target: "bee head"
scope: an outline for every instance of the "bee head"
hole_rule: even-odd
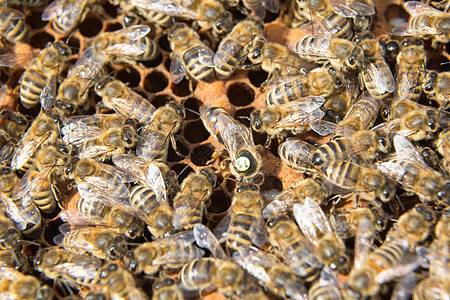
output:
[[[200,170],[200,172],[201,174],[205,175],[205,176],[210,184],[214,187],[216,185],[217,177],[216,173],[215,173],[213,168],[209,167],[207,167]]]
[[[117,236],[113,241],[109,247],[108,250],[108,255],[111,260],[119,259],[120,258],[125,254],[127,250],[127,246],[126,239],[122,236]]]

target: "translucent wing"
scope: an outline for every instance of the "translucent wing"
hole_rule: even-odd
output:
[[[186,69],[184,63],[180,57],[178,55],[174,55],[171,61],[170,68],[170,77],[172,81],[176,84],[178,84],[183,78],[186,74]]]
[[[165,184],[164,179],[159,168],[153,163],[150,163],[146,172],[146,179],[145,181],[148,186],[153,190],[156,196],[157,201],[162,205],[166,205],[169,206],[169,201],[168,203],[166,188]]]
[[[382,284],[390,281],[395,278],[399,278],[411,273],[425,262],[423,258],[413,254],[407,253],[400,263],[400,264],[395,267],[389,268],[382,271],[375,277],[375,280],[378,284]]]
[[[217,127],[219,131],[223,141],[223,145],[229,153],[234,166],[236,164],[236,160],[237,150],[240,149],[251,148],[255,149],[255,145],[254,143],[252,134],[250,129],[239,123],[232,118],[228,115],[222,113],[217,116]]]
[[[270,284],[272,280],[265,269],[265,265],[266,266],[270,267],[271,264],[277,263],[277,259],[273,256],[266,253],[261,255],[261,251],[255,248],[244,247],[233,254],[233,261],[235,262],[252,275],[266,284]]]
[[[279,12],[279,0],[262,0],[262,6],[269,11],[275,13]]]
[[[83,148],[84,149],[78,152],[78,157],[82,158],[80,159],[87,158],[93,158],[101,156],[112,152],[117,149],[116,146],[110,145],[111,146],[103,145],[90,145],[89,147]]]
[[[164,0],[160,1],[156,0],[130,0],[129,3],[136,6],[141,7],[144,9],[162,13],[166,15],[191,19],[198,19],[198,14],[190,9],[182,6],[175,1],[171,0]]]
[[[375,9],[370,5],[360,1],[356,0],[334,0],[330,2],[333,7],[335,12],[343,16],[348,18],[353,17],[360,15],[364,16],[373,15],[375,14]]]
[[[49,135],[43,135],[39,137],[31,138],[31,132],[27,130],[27,132],[20,142],[18,150],[15,153],[11,162],[11,168],[15,170],[20,169],[35,153],[42,143],[46,141]]]
[[[114,104],[114,109],[123,115],[135,118],[140,122],[148,121],[157,109],[148,101],[143,97],[134,91],[130,91],[127,97],[119,97],[107,96],[109,101]]]
[[[202,204],[204,200],[200,197],[179,196],[176,201],[177,203],[177,207],[174,212],[173,223],[175,229],[181,229],[184,225],[183,223],[186,218],[194,216],[197,212],[203,209]]]
[[[110,55],[123,56],[137,56],[141,55],[145,52],[147,47],[145,43],[141,43],[138,41],[129,41],[125,43],[123,43],[115,44],[111,46],[104,50],[106,54]]]
[[[327,266],[326,266],[322,269],[318,283],[320,287],[323,287],[324,292],[326,289],[327,293],[327,296],[331,297],[331,299],[335,299],[338,300],[343,299],[342,295],[340,291],[339,282],[336,273],[331,269]]]
[[[276,128],[282,128],[299,126],[306,125],[313,123],[321,119],[322,119],[325,114],[322,110],[318,109],[317,110],[310,112],[303,112],[300,110],[294,114],[287,115],[287,116],[278,122],[272,127]]]
[[[96,52],[93,46],[91,46],[81,53],[74,66],[70,69],[68,74],[65,80],[72,80],[75,78],[81,81],[80,89],[79,91],[82,96],[96,76],[100,71],[103,66],[106,59],[105,51]]]
[[[31,224],[35,225],[41,223],[41,214],[37,208],[31,200],[22,199],[22,204],[18,202],[14,202],[8,197],[1,192],[0,193],[0,200],[3,204],[4,209],[6,213],[14,222],[16,226],[19,230],[25,230]],[[23,206],[23,203],[28,203],[28,205]]]
[[[375,84],[375,88],[378,93],[382,95],[386,93],[392,93],[395,89],[395,82],[391,71],[389,67],[384,60],[380,61],[377,61],[377,63],[369,63],[365,65],[365,71],[370,80]]]
[[[72,229],[69,227],[67,232],[65,225],[64,228],[60,226],[59,230],[63,233],[55,236],[53,240],[55,243],[57,245],[64,248],[65,244],[64,242],[64,238],[67,237],[67,239],[71,241],[70,243],[70,247],[76,249],[83,251],[90,251],[97,250],[99,246],[97,246],[92,243],[87,241],[90,239],[89,235],[93,234],[87,230],[83,229]],[[77,237],[76,239],[72,237]]]
[[[215,257],[224,260],[228,260],[228,257],[214,234],[213,234],[209,228],[201,224],[195,224],[193,231],[197,245],[202,248],[209,250]]]
[[[78,210],[74,208],[69,208],[71,209],[66,209],[64,210],[58,215],[60,219],[66,222],[72,226],[88,226],[86,225],[95,226],[104,226],[104,227],[108,226],[112,228],[115,228],[109,224],[103,219],[99,217],[95,216],[88,217],[81,214]]]
[[[360,218],[356,234],[355,245],[355,252],[354,269],[359,270],[367,258],[372,249],[374,239],[375,235],[375,229],[372,223],[369,219],[365,218]]]
[[[213,68],[215,65],[213,61],[214,56],[214,52],[208,47],[202,43],[203,45],[203,46],[196,54],[199,58],[199,62],[205,66]]]
[[[48,75],[47,81],[41,93],[40,94],[40,102],[43,109],[46,110],[50,109],[52,107],[56,100],[57,87],[58,69],[55,69],[49,77]]]
[[[63,136],[62,139],[65,143],[77,146],[81,144],[85,141],[96,137],[100,135],[103,131],[98,127],[94,125],[89,125],[81,121],[75,121],[69,123],[65,126],[61,128],[61,132]]]
[[[398,161],[407,161],[414,162],[419,164],[425,168],[428,168],[428,166],[423,159],[422,156],[418,150],[407,138],[402,136],[396,135],[394,138],[394,145],[396,152]]]
[[[213,60],[214,65],[218,67],[220,67],[227,63],[230,59],[230,57],[234,57],[242,51],[246,45],[247,44],[251,42],[251,40],[250,35],[248,41],[243,41],[243,43],[238,43],[233,40],[234,39],[228,38],[222,40],[218,47],[218,49],[214,55]],[[241,60],[245,59],[246,55],[238,55],[243,57],[239,59]]]
[[[137,145],[136,153],[138,156],[142,156],[150,160],[156,157],[164,148],[166,141],[171,133],[176,124],[175,123],[170,126],[163,132],[151,131],[147,131],[141,134],[142,136]]]
[[[310,123],[310,127],[318,134],[322,136],[325,136],[336,133],[336,132],[338,129],[338,125],[337,125],[334,123],[322,120],[320,120]]]
[[[41,19],[44,21],[48,21],[59,16],[63,14],[64,10],[64,0],[56,0],[51,3],[46,7],[41,16]]]
[[[5,27],[6,23],[12,24],[9,26],[14,26],[14,22],[4,22],[9,19],[12,20],[20,20],[25,18],[25,16],[21,11],[11,8],[3,6],[2,6],[0,10],[0,20],[2,20],[2,25],[1,23],[0,28],[6,32],[9,28]]]
[[[414,290],[418,282],[418,281],[417,277],[415,273],[410,273],[412,274],[408,274],[396,283],[394,289],[392,293],[391,300],[405,300],[412,299],[413,293]]]
[[[311,243],[318,247],[318,238],[323,235],[332,233],[332,229],[327,218],[322,210],[318,204],[311,198],[307,197],[303,204],[294,204],[294,216],[296,221],[304,235],[309,239]]]
[[[12,194],[12,199],[15,200],[25,197],[28,192],[32,200],[37,197],[38,197],[43,188],[53,185],[49,180],[51,172],[54,170],[54,166],[49,166],[38,172],[35,168],[31,168],[27,171],[14,188]]]
[[[127,38],[134,41],[144,37],[145,36],[151,31],[150,27],[146,25],[134,25],[116,31],[113,33],[117,36]]]
[[[87,255],[84,263],[80,258],[77,258],[81,261],[73,262],[67,262],[55,265],[49,267],[49,272],[60,273],[62,278],[67,277],[75,279],[81,278],[85,279],[82,281],[85,282],[87,286],[94,284],[94,278],[96,277],[101,266],[101,261],[88,256]]]
[[[435,16],[444,14],[440,11],[426,4],[419,1],[409,1],[405,3],[404,2],[404,7],[408,12],[413,17],[421,15]]]
[[[396,80],[397,87],[396,92],[398,96],[397,99],[399,100],[410,99],[414,93],[414,87],[418,86],[421,75],[421,71],[419,69],[407,70],[402,63],[397,63],[398,69],[397,73]]]
[[[146,180],[146,174],[144,170],[148,169],[149,160],[142,157],[137,156],[130,154],[122,154],[120,155],[116,155],[112,157],[113,163],[123,171],[138,179],[143,182],[147,181]]]

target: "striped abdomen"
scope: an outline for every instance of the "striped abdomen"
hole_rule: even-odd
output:
[[[202,223],[204,207],[203,204],[203,199],[186,196],[180,196],[174,200],[174,225],[175,229],[183,229],[187,230],[192,228],[195,224]]]
[[[179,281],[183,284],[183,288],[185,288],[192,291],[197,290],[202,290],[214,284],[214,275],[216,271],[216,266],[219,261],[211,257],[205,258],[200,258],[193,260],[187,264],[183,267],[179,274]]]
[[[197,80],[206,82],[210,82],[212,80],[214,73],[214,69],[201,63],[197,52],[203,51],[203,47],[199,45],[194,47],[191,49],[185,52],[182,58],[185,65],[186,69],[190,76]]]
[[[130,202],[136,211],[142,211],[145,215],[149,215],[153,211],[160,205],[157,200],[155,194],[152,189],[142,185],[135,185],[130,191]]]
[[[265,99],[267,105],[281,105],[308,96],[308,91],[306,91],[303,85],[305,80],[303,76],[298,76],[293,78],[281,84],[279,84],[270,90]]]
[[[34,196],[33,201],[40,210],[44,213],[48,214],[52,214],[56,209],[58,205],[58,193],[56,187],[50,182],[48,177],[48,179],[40,179],[39,190]]]
[[[371,97],[369,98],[362,98],[355,103],[351,108],[343,120],[339,125],[342,127],[349,126],[356,131],[365,130],[371,127],[375,121],[381,106],[381,99],[376,99]]]
[[[310,20],[309,13],[309,9],[305,6],[307,6],[306,1],[302,0],[291,0],[291,4],[289,14],[290,20],[290,24],[287,25],[291,27],[292,28],[297,28],[304,24],[309,22]]]
[[[9,42],[14,43],[26,40],[28,37],[28,28],[23,18],[19,14],[19,12],[13,9],[2,7],[0,10],[1,17],[0,30],[0,35],[4,38]]]
[[[390,269],[398,265],[403,258],[406,252],[405,248],[397,244],[393,243],[386,243],[381,246],[372,252],[369,256],[365,264],[370,266],[376,270],[378,275],[382,271]]]
[[[32,108],[36,106],[40,103],[40,95],[45,86],[46,86],[48,77],[46,73],[37,66],[38,62],[36,62],[31,64],[29,68],[26,70],[21,79],[20,94],[20,99],[21,103],[24,107],[28,109]]]
[[[312,162],[313,154],[316,150],[314,146],[307,143],[302,140],[290,138],[283,143],[279,146],[278,153],[281,159],[293,167],[302,169],[309,166]]]
[[[258,223],[256,217],[250,214],[239,213],[234,215],[231,220],[227,234],[227,240],[226,244],[228,251],[234,252],[235,251],[239,251],[240,248],[244,247],[248,247],[252,245],[250,234],[250,230],[252,229],[252,224]]]
[[[234,70],[237,66],[239,62],[244,60],[246,56],[244,56],[244,47],[230,38],[223,43],[218,50],[218,54],[221,58],[221,59],[225,61],[221,66],[215,66],[215,72],[218,78],[223,79],[229,77]],[[225,48],[238,49],[233,55],[231,52],[225,51],[221,48]]]
[[[351,23],[344,17],[338,14],[333,12],[322,20],[322,23],[325,28],[331,33],[332,33],[334,37],[350,40],[352,38],[353,34]]]
[[[174,23],[174,19],[172,16],[166,15],[165,14],[154,11],[148,10],[144,10],[143,15],[144,15],[148,18],[147,19],[155,23],[164,28],[168,28],[172,26]]]
[[[386,90],[382,91],[377,89],[378,82],[375,82],[371,75],[369,75],[367,71],[363,69],[362,75],[363,73],[363,78],[364,84],[367,90],[374,98],[381,99],[385,98],[390,92]],[[391,72],[389,67],[383,59],[376,59],[370,64],[374,65],[370,68],[376,68],[380,70],[378,72],[383,74],[387,74],[391,73]],[[385,85],[390,87],[393,83],[390,82],[390,78],[383,78],[383,80],[386,80]]]
[[[354,189],[357,183],[362,171],[362,167],[356,164],[349,161],[343,161],[327,160],[319,167],[324,174],[331,182],[340,187],[350,189]]]
[[[209,106],[205,107],[205,106],[200,109],[201,118],[205,127],[211,135],[216,136],[216,138],[223,146],[224,142],[223,139],[221,135],[219,126],[217,126],[218,121],[218,117],[220,114],[224,114],[225,116],[229,117],[231,123],[232,122],[233,122],[232,118],[228,114],[226,111],[218,107],[213,106]]]
[[[320,146],[314,154],[312,161],[314,165],[320,166],[325,162],[329,160],[342,160],[347,159],[347,154],[350,146],[349,142],[347,138],[336,138],[338,139],[331,140],[325,144]]]

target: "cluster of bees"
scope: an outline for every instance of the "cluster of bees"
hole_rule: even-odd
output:
[[[3,0],[0,7],[1,71],[6,84],[1,86],[0,157],[0,299],[189,299],[205,297],[235,299],[449,299],[450,222],[448,206],[450,202],[450,76],[447,51],[450,38],[450,4],[447,0],[395,2],[408,15],[402,22],[396,19],[389,35],[376,37],[372,32],[380,18],[380,7],[371,0],[241,0],[203,0],[191,1],[169,0],[53,0]],[[188,79],[190,93],[255,69],[268,74],[258,93],[264,104],[242,117],[232,116],[230,106],[223,107],[218,99],[204,98],[197,109],[187,108],[184,101],[175,100],[156,106],[147,96],[112,75],[119,65],[146,69],[145,64],[170,54],[166,69],[174,86]],[[199,167],[180,151],[187,112],[199,119],[216,147]],[[40,8],[42,21],[48,22],[59,36],[70,36],[49,44],[31,57],[14,51],[16,46],[27,42],[31,33],[25,14]],[[106,5],[119,11],[122,28],[97,34],[86,41],[76,55],[68,41],[90,13],[109,18]],[[291,44],[281,44],[270,40],[265,30],[272,20],[303,34]],[[274,163],[296,175],[284,181],[282,187],[268,187],[267,163]],[[210,211],[214,190],[221,190],[232,201],[225,214],[215,214]],[[168,159],[171,150],[196,169],[175,171]],[[439,62],[436,69],[430,67],[431,57]],[[167,50],[158,41],[167,38]]]

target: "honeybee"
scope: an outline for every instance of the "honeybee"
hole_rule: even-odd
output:
[[[334,271],[327,267],[324,267],[320,273],[320,278],[315,282],[311,285],[308,293],[309,299],[314,300],[320,300],[318,299],[327,300],[333,300],[331,299],[339,300],[343,299],[340,289],[338,280],[336,275]]]
[[[42,0],[2,0],[0,3],[3,5],[7,5],[12,4],[16,5],[29,6],[40,6],[44,4],[46,2]]]
[[[168,38],[172,52],[171,54],[170,77],[173,83],[178,84],[186,74],[192,79],[199,81],[210,82],[214,75],[214,65],[213,61],[214,53],[211,49],[202,42],[198,33],[183,23],[177,23],[171,30]]]
[[[273,201],[266,205],[263,211],[263,215],[265,219],[272,219],[277,218],[284,214],[292,211],[293,205],[297,203],[301,203],[307,197],[311,198],[319,204],[324,204],[328,196],[328,192],[322,184],[311,178],[307,178],[294,184],[290,187],[282,191]]]
[[[221,143],[228,153],[231,159],[230,168],[231,171],[235,177],[241,179],[250,178],[258,174],[262,165],[262,161],[254,143],[252,134],[250,129],[238,122],[233,118],[224,110],[218,107],[203,105],[200,109],[200,113],[203,124],[212,136],[215,136],[217,140]]]
[[[52,20],[52,26],[54,30],[61,34],[65,34],[70,33],[81,23],[82,23],[87,15],[98,1],[99,0],[83,0],[79,1],[69,0],[59,0],[53,2],[45,8],[46,9],[42,12],[41,19],[43,21],[48,21]]]
[[[345,252],[345,244],[333,231],[327,218],[318,204],[311,198],[307,197],[302,204],[299,203],[294,205],[294,216],[296,221],[306,238],[313,246],[320,262],[329,267],[342,273],[346,273],[348,268],[349,260]]]
[[[372,225],[376,232],[380,232],[386,229],[387,224],[388,220],[388,216],[381,207],[375,207],[377,206],[369,208],[366,207],[362,208],[357,208],[353,210],[337,211],[334,210],[334,206],[330,214],[330,221],[333,228],[337,236],[343,239],[348,239],[353,237],[356,235],[360,222],[364,222],[369,221]]]
[[[381,106],[382,100],[372,97],[368,92],[364,92],[361,96],[352,106],[344,118],[339,124],[339,127],[343,129],[344,133],[347,128],[349,128],[355,131],[366,130],[372,127],[378,115]]]
[[[217,176],[212,168],[208,167],[188,175],[181,185],[180,192],[175,197],[173,201],[174,211],[174,216],[173,223],[176,230],[182,229],[187,230],[191,229],[196,224],[202,222],[203,214],[206,210],[206,206],[217,180]]]
[[[350,41],[343,39],[334,37],[325,27],[317,16],[313,14],[312,17],[313,29],[317,32],[312,32],[312,34],[308,34],[291,45],[289,47],[302,58],[314,62],[321,64],[330,63],[336,70],[349,72],[356,70],[363,64],[364,54],[361,48],[356,46]]]
[[[90,254],[96,257],[104,260],[109,259],[113,260],[118,259],[125,255],[127,250],[127,246],[125,237],[110,229],[106,228],[85,227],[73,228],[68,224],[64,224],[59,227],[59,229],[62,234],[57,235],[54,239],[55,244],[73,253],[82,254]]]
[[[306,71],[304,67],[308,67],[303,60],[296,54],[283,45],[271,42],[263,42],[251,48],[252,52],[247,55],[251,63],[251,66],[244,66],[244,68],[248,68],[258,66],[260,65],[261,69],[269,73],[269,76],[265,83],[267,83],[279,77],[284,77],[296,75],[304,75]]]
[[[14,222],[7,217],[2,212],[0,215],[0,250],[12,250],[14,251],[19,249],[20,245],[19,241],[21,240],[21,234],[19,230],[15,227]]]
[[[288,138],[285,142],[281,143],[278,148],[278,153],[282,161],[286,164],[294,168],[305,171],[310,169],[312,165],[312,159],[314,154],[317,149],[318,148],[300,139],[292,138]]]
[[[367,16],[375,14],[374,7],[360,0],[347,2],[326,0],[308,0],[307,2],[309,8],[321,21],[326,29],[335,36],[339,38],[350,39],[353,34],[350,21],[346,19],[358,16]]]
[[[65,283],[71,286],[92,286],[95,282],[96,277],[102,264],[100,259],[90,256],[72,253],[55,247],[51,247],[39,249],[34,258],[34,265],[37,271],[41,272],[48,278],[55,280],[61,280]]]
[[[423,90],[429,99],[437,101],[442,109],[447,109],[450,103],[450,95],[448,91],[448,88],[450,84],[450,72],[443,72],[437,73],[433,71],[429,71],[426,75],[423,84]]]
[[[79,108],[83,109],[83,106],[86,105],[88,95],[87,91],[93,83],[93,80],[101,70],[105,61],[105,52],[95,52],[94,47],[90,47],[81,53],[74,65],[70,70],[67,76],[61,84],[58,90],[58,94],[54,102],[55,107],[62,115],[67,116],[75,114]],[[46,105],[43,105],[43,109],[48,109],[53,103],[49,102],[50,106]]]
[[[17,252],[9,250],[0,250],[0,268],[3,267],[8,267],[23,272],[27,272],[29,269],[28,257],[24,254],[21,252]],[[12,237],[15,238],[17,237]]]
[[[104,132],[115,128],[136,127],[136,121],[119,114],[95,114],[93,115],[80,115],[66,118],[64,122],[64,127],[61,128],[62,140],[66,143],[74,146],[78,146],[88,139],[93,139]]]
[[[284,217],[276,219],[272,219],[267,222],[268,237],[271,244],[276,249],[275,253],[282,257],[285,263],[288,264],[295,274],[301,277],[306,283],[311,283],[318,279],[322,266],[323,266],[316,256],[315,250],[302,234],[294,221]]]
[[[395,35],[403,36],[426,37],[433,37],[433,45],[435,42],[446,43],[449,41],[449,34],[450,34],[448,26],[449,14],[433,8],[426,4],[418,1],[409,1],[404,3],[404,7],[411,16],[407,24],[394,27],[392,31]]]
[[[338,90],[342,87],[342,80],[339,78],[340,76],[328,68],[315,68],[306,75],[300,75],[289,77],[273,87],[266,95],[265,101],[267,106],[272,105],[279,105],[296,100],[303,97],[312,96],[328,97],[334,92]]]
[[[132,214],[130,212],[122,210],[120,206],[114,205],[104,201],[94,201],[89,198],[79,198],[75,204],[76,208],[66,210],[60,213],[60,218],[66,222],[75,225],[98,225],[107,227],[121,234],[123,234],[128,238],[135,239],[143,236],[145,226],[143,222]]]
[[[21,42],[28,39],[29,26],[24,21],[25,17],[22,12],[12,8],[2,6],[0,9],[0,18],[1,22],[0,31],[0,36],[7,41],[11,43]]]
[[[146,35],[150,32],[150,27],[146,25],[142,25],[138,24],[115,31],[102,33],[98,35],[92,40],[90,44],[95,50],[98,53],[102,51],[106,54],[106,58],[114,62],[125,63],[133,63],[136,61],[147,61],[155,59],[160,55],[160,51],[158,45]]]
[[[83,158],[95,158],[101,161],[112,157],[113,155],[124,154],[127,149],[133,149],[136,145],[136,133],[134,128],[126,124],[123,128],[113,128],[108,130],[93,138],[83,141],[78,148],[78,157]]]
[[[284,298],[288,296],[292,299],[305,299],[307,296],[307,291],[303,284],[289,267],[283,264],[273,255],[253,247],[242,247],[239,251],[233,254],[233,260],[240,266],[253,276],[263,283],[265,287],[266,287],[277,296]]]
[[[38,115],[19,142],[18,148],[11,161],[11,169],[17,170],[24,167],[28,170],[29,166],[24,166],[28,163],[33,163],[30,160],[40,148],[54,142],[59,135],[58,129],[60,121],[59,117],[52,111],[45,112],[42,112]]]
[[[57,41],[40,52],[37,57],[32,60],[29,66],[23,74],[20,80],[20,102],[25,108],[30,109],[37,106],[40,101],[47,108],[47,102],[51,101],[56,95],[56,78],[62,65],[67,61],[72,54],[72,52],[68,45],[61,41]]]
[[[425,241],[431,232],[433,227],[436,222],[436,215],[434,211],[429,207],[422,204],[419,204],[414,207],[400,216],[397,223],[395,223],[388,234],[387,239],[403,239],[407,240],[410,249],[414,250],[417,245],[422,242]]]
[[[155,113],[156,109],[150,102],[140,95],[129,88],[122,82],[109,77],[98,83],[95,88],[96,93],[102,98],[102,104],[107,108],[115,110],[118,113],[130,118],[136,119],[141,123],[147,124],[151,122]]]
[[[450,130],[446,129],[439,134],[438,138],[435,142],[436,148],[439,154],[441,154],[443,158],[442,161],[442,169],[448,174],[450,174]]]
[[[217,289],[222,294],[229,297],[241,290],[245,277],[244,270],[236,264],[232,262],[223,260],[213,257],[196,258],[182,267],[179,276],[180,286],[184,289],[190,291],[208,292]]]
[[[252,128],[257,132],[268,134],[268,139],[274,136],[281,136],[284,132],[288,131],[294,134],[302,133],[309,130],[309,124],[321,119],[324,116],[324,112],[319,108],[325,101],[324,97],[311,96],[300,99],[279,105],[274,105],[261,109],[253,111],[250,116],[251,124]]]
[[[407,99],[414,101],[418,101],[422,91],[422,83],[424,79],[426,71],[426,54],[424,49],[422,40],[406,38],[402,42],[401,48],[396,60],[397,60],[396,81],[397,87],[395,92],[396,94],[396,101]]]
[[[112,299],[125,299],[148,300],[148,296],[139,288],[137,287],[136,283],[132,274],[122,267],[115,263],[108,263],[103,266],[99,269],[97,274],[96,283],[101,286],[101,293],[108,295]]]
[[[36,300],[52,299],[53,297],[51,289],[45,285],[44,285],[36,278],[32,276],[22,274],[22,273],[14,269],[4,266],[0,266],[0,274],[2,274],[2,278],[0,281],[2,288],[0,292],[0,297],[7,299],[22,299],[27,300],[38,299]]]
[[[161,268],[178,268],[195,259],[203,256],[206,253],[201,249],[192,244],[195,240],[192,231],[185,231],[172,236],[151,242],[143,243],[133,250],[127,253],[124,258],[125,265],[134,273],[139,273],[143,272],[148,275],[156,274]]]
[[[422,201],[426,203],[434,202],[441,203],[448,206],[448,196],[450,192],[450,184],[444,176],[427,165],[416,148],[407,138],[397,135],[394,138],[394,145],[396,152],[396,158],[391,160],[374,164],[377,169],[397,182],[407,191],[417,194]]]
[[[221,79],[229,77],[239,65],[243,63],[251,49],[258,43],[258,39],[262,39],[264,32],[264,28],[261,22],[255,19],[246,19],[236,24],[229,34],[219,43],[216,53],[215,52],[213,60],[215,67],[215,74]]]
[[[384,98],[395,90],[395,81],[390,68],[384,59],[379,42],[375,38],[371,32],[365,32],[357,35],[353,38],[353,42],[358,46],[362,48],[364,52],[363,68],[360,74],[360,82],[363,83],[369,93],[376,98]]]
[[[343,160],[349,160],[356,163],[370,163],[381,153],[387,154],[390,148],[388,135],[381,132],[376,132],[368,130],[361,130],[363,131],[358,131],[347,137],[341,137],[331,140],[325,144],[321,145],[313,155],[312,162],[314,165],[319,166],[323,164],[328,160],[340,161]]]
[[[23,197],[13,200],[8,194],[12,192],[14,185],[16,185],[18,181],[17,175],[13,173],[8,167],[3,167],[1,171],[0,182],[0,201],[2,202],[4,211],[7,215],[14,223],[16,228],[22,232],[26,236],[32,238],[36,237],[41,233],[42,227],[42,220],[41,215],[28,193]]]
[[[153,115],[151,122],[145,125],[140,132],[141,139],[139,139],[136,150],[136,154],[151,160],[162,162],[166,161],[168,153],[169,143],[169,138],[172,146],[176,151],[176,144],[174,136],[181,128],[182,123],[185,117],[185,109],[183,105],[174,101],[172,101],[164,106],[157,109]]]
[[[442,125],[442,121],[440,120],[442,116],[438,110],[425,106],[414,105],[414,102],[406,100],[396,103],[393,108],[390,108],[392,116],[393,115],[401,114],[396,118],[380,124],[371,129],[372,131],[400,135],[414,141],[432,138]]]
[[[28,126],[28,121],[26,117],[20,113],[3,109],[0,113],[0,145],[3,147],[10,141],[24,134]]]
[[[391,39],[388,37],[382,37],[380,41],[379,40],[380,45],[380,49],[386,61],[391,67],[391,69],[394,69],[396,64],[397,55],[399,54],[401,48],[400,43],[396,40]]]
[[[344,283],[343,292],[345,299],[359,299],[374,296],[378,293],[382,284],[395,278],[403,276],[411,272],[421,264],[422,260],[417,257],[404,262],[407,252],[407,245],[401,240],[389,241],[385,242],[371,253],[368,251],[371,244],[371,238],[372,230],[367,228],[363,229],[358,230],[361,234],[357,238],[355,248],[355,264],[350,273],[348,278]]]
[[[348,160],[326,160],[319,168],[325,178],[330,182],[340,188],[354,192],[359,196],[377,206],[381,205],[377,202],[377,198],[383,202],[388,202],[394,196],[396,188],[395,183],[388,178],[381,172],[371,167],[358,164]]]
[[[164,277],[156,280],[155,281],[153,285],[153,293],[152,300],[183,300],[184,298],[183,294],[179,288],[177,283],[175,279],[168,277]]]
[[[265,243],[266,237],[266,230],[262,212],[263,199],[258,186],[254,184],[240,184],[237,188],[230,207],[227,214],[220,222],[216,228],[215,231],[216,236],[226,238],[226,247],[229,253],[240,250],[242,247],[254,245],[260,247]]]

